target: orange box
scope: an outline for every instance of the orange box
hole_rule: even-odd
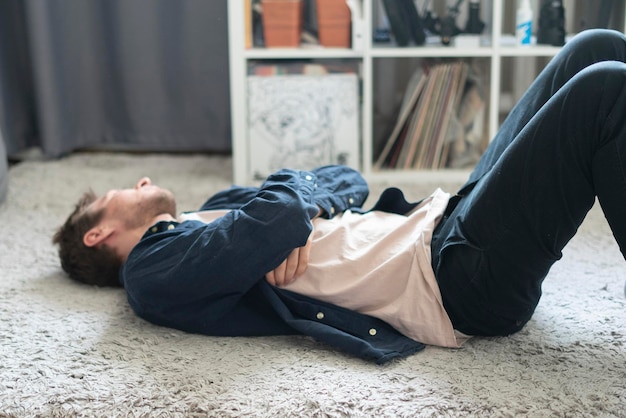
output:
[[[266,47],[298,47],[300,43],[303,21],[303,0],[262,0],[262,17],[264,38]]]

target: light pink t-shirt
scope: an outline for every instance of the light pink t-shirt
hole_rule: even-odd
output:
[[[356,214],[348,211],[329,220],[315,218],[313,237],[309,263],[306,272],[293,283],[283,288],[382,319],[407,336],[423,343],[447,347],[458,347],[462,341],[458,341],[450,320],[443,306],[440,291],[431,264],[430,244],[433,232],[447,205],[450,196],[439,189],[426,199],[408,216],[379,212]]]
[[[467,338],[455,332],[442,303],[440,291],[431,266],[430,244],[433,232],[447,205],[450,195],[438,189],[407,216],[376,211],[360,214],[347,211],[331,219],[317,218],[313,221],[313,240],[307,271],[285,289],[379,318],[391,325],[404,335],[426,344],[448,347],[459,347]],[[211,211],[185,215],[183,219],[197,219],[209,222],[222,215],[226,211]]]

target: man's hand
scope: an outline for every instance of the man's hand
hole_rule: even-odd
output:
[[[271,285],[278,286],[285,286],[295,281],[298,277],[304,273],[308,265],[310,251],[312,240],[312,233],[307,240],[306,244],[302,247],[294,249],[284,261],[275,269],[266,274],[266,279]]]

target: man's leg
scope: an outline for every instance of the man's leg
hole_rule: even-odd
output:
[[[509,114],[496,135],[491,142],[470,177],[469,183],[473,182],[486,173],[495,163],[503,152],[527,123],[552,96],[568,81],[582,69],[596,62],[611,60],[626,62],[626,37],[620,32],[602,29],[596,29],[583,32],[569,41],[539,75]]]
[[[588,67],[565,83],[523,127],[508,128],[518,132],[483,175],[469,194],[462,199],[433,240],[433,263],[445,306],[456,328],[467,333],[477,335],[502,335],[517,331],[529,320],[539,300],[542,281],[553,263],[561,257],[561,250],[575,233],[597,196],[623,254],[626,246],[626,65],[620,62],[602,62]]]

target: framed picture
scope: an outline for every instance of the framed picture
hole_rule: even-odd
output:
[[[327,164],[343,164],[359,169],[359,128],[358,79],[356,74],[337,74],[315,75],[286,74],[282,75],[260,76],[253,75],[248,77],[248,93],[249,119],[248,123],[249,157],[250,172],[253,180],[264,180],[269,174],[281,168],[310,169]]]

